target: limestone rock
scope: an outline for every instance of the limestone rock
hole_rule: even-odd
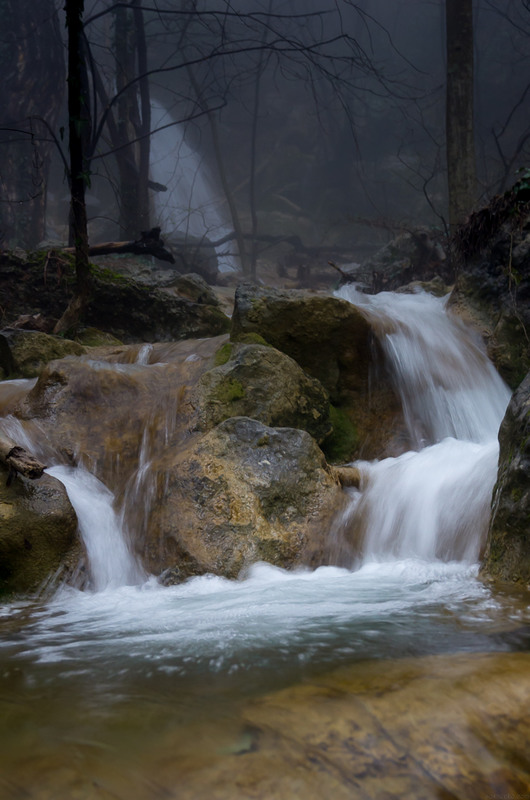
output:
[[[225,419],[235,416],[249,416],[273,427],[293,427],[308,431],[320,443],[331,433],[331,425],[329,419],[329,396],[320,383],[307,375],[295,361],[276,349],[260,345],[229,345],[230,356],[227,362],[203,374],[198,383],[194,402],[198,408],[198,430],[208,430]]]
[[[186,294],[175,295],[173,291],[145,285],[108,268],[91,265],[94,284],[93,298],[80,323],[111,334],[123,342],[142,341],[155,342],[216,335],[229,331],[229,319],[204,291],[193,300]],[[24,264],[10,252],[0,253],[0,289],[10,316],[8,320],[10,324],[21,314],[41,313],[53,324],[63,313],[70,299],[74,278],[73,260],[69,254],[39,252],[28,254]]]
[[[161,343],[149,347],[146,357],[138,363],[141,348],[137,346],[98,349],[98,357],[68,358],[48,364],[35,385],[16,409],[16,415],[35,431],[34,440],[39,441],[40,455],[48,464],[58,459],[67,463],[81,461],[113,491],[120,492],[137,467],[142,447],[150,452],[176,444],[189,425],[189,407],[184,401],[187,385],[196,382],[196,376],[208,366],[219,341],[215,339],[202,342],[183,342],[165,345]]]
[[[77,518],[62,484],[47,474],[35,482],[18,476],[9,487],[5,487],[7,472],[2,466],[0,470],[0,594],[23,593],[34,590],[44,581],[54,574],[77,549]]]
[[[0,334],[0,365],[7,376],[27,378],[37,377],[48,362],[71,355],[81,355],[86,352],[85,347],[78,343],[73,341],[41,332],[17,329],[5,329]]]
[[[338,407],[337,419],[352,445],[347,448],[337,448],[331,460],[348,461],[356,457],[371,458],[397,454],[392,448],[391,442],[402,425],[401,407],[385,369],[377,338],[369,322],[358,309],[348,302],[328,295],[315,294],[308,291],[281,290],[244,284],[236,290],[235,307],[232,321],[231,340],[238,341],[250,334],[259,334],[270,344],[290,356],[308,373],[319,380],[329,393],[333,405]]]
[[[329,392],[333,401],[338,399],[344,387],[367,382],[368,368],[371,358],[370,347],[372,339],[371,327],[360,311],[346,301],[329,296],[294,290],[281,290],[244,284],[236,290],[234,314],[232,320],[231,338],[236,341],[244,333],[258,333],[272,346],[288,354],[312,376],[318,378]]]
[[[493,511],[482,570],[485,576],[507,580],[524,582],[530,585],[530,372],[512,397],[499,432],[500,452],[498,478],[494,492]]]
[[[229,320],[219,307],[208,302],[192,301],[187,297],[176,295],[162,289],[151,289],[129,280],[122,283],[104,280],[100,277],[96,282],[96,286],[94,299],[86,313],[85,319],[88,324],[110,332],[123,342],[142,341],[149,342],[168,341],[207,336],[215,336],[228,331],[230,326]]]
[[[159,465],[165,476],[163,502],[155,503],[151,515],[145,559],[148,568],[157,575],[168,569],[176,581],[193,574],[212,573],[234,578],[248,565],[262,560],[287,569],[298,564],[318,563],[329,521],[343,501],[341,488],[325,463],[324,456],[309,433],[291,428],[272,428],[245,417],[233,417],[192,442],[188,448]]]

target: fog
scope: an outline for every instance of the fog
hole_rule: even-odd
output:
[[[84,135],[88,155],[87,202],[91,242],[134,237],[143,228],[159,224],[171,243],[184,236],[220,240],[238,227],[246,242],[247,257],[263,253],[273,237],[298,237],[305,247],[340,247],[359,259],[400,230],[426,225],[444,229],[447,223],[445,132],[445,3],[428,0],[252,0],[246,2],[147,0],[142,4],[141,36],[133,10],[110,11],[110,0],[97,0],[85,6],[86,121]],[[66,39],[62,1],[7,0],[0,42],[3,71],[0,179],[0,233],[3,247],[33,247],[43,241],[68,242],[69,198],[67,171]],[[477,0],[474,8],[476,207],[515,182],[517,169],[529,162],[530,122],[526,111],[530,53],[530,6],[518,0]],[[140,162],[149,142],[150,178],[147,214],[134,206],[142,192]],[[142,91],[148,92],[152,118],[146,114]],[[143,36],[147,70],[141,66]]]

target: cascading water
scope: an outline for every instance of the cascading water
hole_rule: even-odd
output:
[[[64,587],[50,600],[0,605],[0,674],[6,683],[6,713],[0,715],[0,790],[8,797],[177,797],[244,797],[229,783],[263,750],[268,772],[282,757],[282,738],[273,747],[265,741],[273,717],[283,721],[282,693],[275,695],[263,728],[258,715],[262,694],[304,680],[305,688],[314,676],[318,685],[297,708],[308,709],[312,735],[321,701],[329,712],[330,747],[311,738],[308,761],[293,739],[284,750],[294,753],[295,781],[276,796],[298,796],[305,765],[322,764],[319,776],[331,776],[320,796],[335,794],[339,778],[346,788],[340,795],[349,798],[366,775],[366,797],[379,796],[377,779],[386,780],[397,740],[397,783],[384,787],[384,796],[440,798],[442,782],[423,792],[426,770],[418,777],[418,792],[404,790],[409,752],[413,771],[418,762],[418,729],[414,726],[429,715],[421,704],[408,708],[424,668],[435,704],[449,685],[430,678],[436,656],[456,660],[468,675],[474,673],[473,654],[517,649],[517,632],[528,620],[528,609],[514,597],[495,593],[476,578],[476,561],[487,518],[497,459],[497,430],[509,393],[471,336],[447,317],[443,302],[425,295],[365,297],[341,290],[373,319],[393,368],[415,450],[377,463],[359,463],[364,483],[341,520],[345,534],[362,543],[356,571],[334,566],[288,572],[265,564],[255,565],[237,582],[207,574],[167,588],[141,574],[129,551],[125,507],[154,502],[152,475],[163,468],[156,458],[161,429],[172,422],[157,406],[138,450],[138,468],[121,492],[122,515],[115,514],[112,494],[84,470],[54,466],[49,472],[64,482],[76,510],[91,563],[93,592]],[[389,740],[376,717],[377,708],[404,685],[396,706],[399,734]],[[338,688],[326,689],[327,671],[342,665],[351,677],[365,669],[345,713],[340,706],[348,694],[339,672]],[[3,432],[32,449],[18,419],[2,419]],[[158,370],[147,347],[127,369]],[[442,711],[444,727],[452,737],[451,696]],[[350,770],[357,746],[365,742],[370,754]],[[438,762],[453,768],[447,746]],[[491,758],[480,738],[480,763]],[[450,781],[446,792],[456,797],[476,796],[457,792]],[[419,677],[407,695],[410,669]],[[458,753],[466,752],[465,739],[456,737]],[[462,773],[474,776],[474,765],[463,764]],[[346,750],[340,750],[341,730],[348,736]],[[252,707],[257,698],[258,723],[253,722]],[[366,701],[374,694],[373,710],[367,714]],[[346,753],[336,769],[333,754]],[[133,513],[127,523],[145,524]],[[411,735],[401,724],[410,716]],[[24,391],[20,385],[7,387],[10,393]],[[492,686],[495,695],[505,676]],[[262,785],[252,777],[252,791]]]
[[[91,578],[91,588],[96,591],[115,588],[125,585],[135,585],[145,581],[145,575],[131,552],[120,525],[120,521],[113,508],[113,495],[98,479],[81,467],[73,468],[55,466],[47,470],[48,474],[62,482],[77,515],[80,533],[85,545],[89,562]]]
[[[371,319],[377,329],[401,400],[410,438],[418,450],[376,463],[361,463],[362,493],[357,502],[353,524],[355,538],[360,542],[363,562],[411,557],[476,562],[479,556],[489,518],[489,506],[496,473],[498,454],[497,433],[509,399],[509,392],[471,332],[446,313],[446,301],[424,293],[363,295],[352,286],[344,286],[337,294],[355,304]]]
[[[186,141],[183,126],[175,124],[170,114],[158,102],[152,101],[152,127],[155,133],[151,135],[151,175],[153,180],[168,187],[167,193],[155,193],[157,221],[166,235],[188,235],[199,241],[205,238],[216,241],[230,233],[231,229],[221,211],[222,202],[214,187],[206,166],[197,152],[192,149]],[[216,247],[220,271],[238,270],[237,258],[227,254],[233,244]]]

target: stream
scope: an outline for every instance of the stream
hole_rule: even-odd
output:
[[[426,294],[365,296],[346,286],[338,294],[356,305],[376,324],[395,387],[402,402],[412,449],[402,455],[377,462],[357,462],[362,483],[329,534],[352,555],[349,568],[330,565],[289,572],[260,562],[235,581],[207,575],[167,588],[142,572],[130,552],[122,516],[113,508],[113,494],[86,470],[56,465],[47,471],[64,483],[75,509],[89,556],[92,582],[89,592],[62,586],[52,598],[0,605],[0,798],[129,798],[221,798],[443,798],[530,797],[530,768],[526,753],[530,730],[524,711],[530,697],[530,619],[527,592],[492,588],[478,578],[478,563],[485,539],[498,456],[497,433],[510,395],[473,334],[446,312],[446,301]]]

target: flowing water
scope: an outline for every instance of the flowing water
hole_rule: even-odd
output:
[[[427,771],[414,743],[419,731],[428,740],[444,705],[440,694],[461,686],[461,697],[453,702],[451,721],[439,719],[440,731],[458,721],[459,759],[476,707],[469,708],[468,683],[498,666],[478,655],[529,651],[527,595],[495,592],[476,578],[498,458],[497,431],[510,395],[472,335],[446,314],[444,301],[423,294],[365,297],[348,288],[342,292],[377,324],[415,449],[395,458],[358,465],[363,479],[335,530],[355,552],[351,569],[334,566],[290,572],[258,563],[236,581],[206,575],[166,588],[142,573],[130,555],[122,516],[114,512],[112,494],[84,470],[55,466],[48,471],[64,483],[77,512],[90,559],[92,582],[89,592],[63,586],[51,600],[14,603],[0,607],[2,699],[0,797],[17,798],[193,798],[402,797],[493,797],[496,789],[520,787],[514,778],[485,788],[473,779],[481,794],[474,795],[464,777],[484,757],[484,740],[472,764],[458,762],[464,789]],[[339,770],[336,760],[338,728],[327,745],[301,744],[286,730],[296,717],[288,713],[299,691],[311,693],[295,719],[309,715],[302,738],[324,725],[316,712],[334,703],[322,737],[339,724],[352,697],[365,697],[354,713],[370,728],[379,713],[379,734],[370,734],[369,767],[357,764],[348,735],[349,768]],[[406,691],[414,677],[417,698],[427,691],[428,721],[421,722]],[[322,688],[337,668],[348,671],[348,693],[343,672],[329,691]],[[392,710],[404,704],[409,711],[383,711],[379,697],[394,697]],[[500,760],[520,779],[512,752]],[[398,737],[404,752],[391,757],[386,750]],[[449,689],[443,680],[459,667]],[[354,741],[365,736],[361,722]],[[146,456],[138,474],[150,468]],[[412,752],[414,764],[402,766]]]

